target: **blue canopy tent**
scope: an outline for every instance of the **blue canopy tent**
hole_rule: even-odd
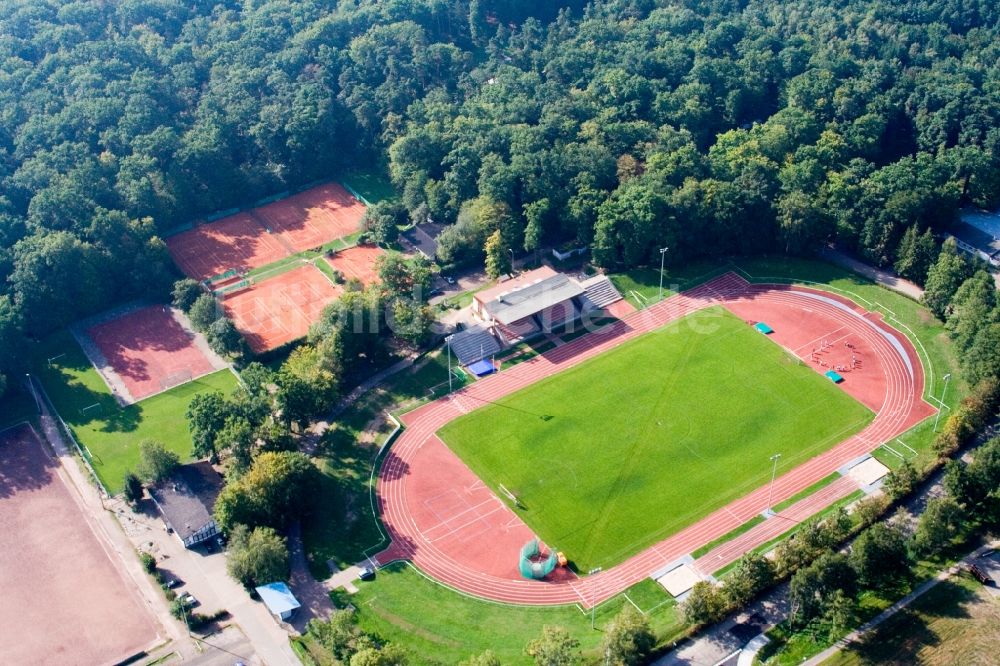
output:
[[[759,332],[766,335],[773,333],[773,329],[763,322],[759,322],[754,325],[755,329]]]
[[[825,373],[826,377],[835,383],[840,383],[844,381],[842,376],[838,373],[833,370],[830,370]]]
[[[472,363],[467,366],[468,370],[478,377],[481,377],[495,372],[495,367],[491,361],[486,359],[482,359],[473,363]]]

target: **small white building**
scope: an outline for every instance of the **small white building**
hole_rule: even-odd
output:
[[[254,588],[258,595],[270,612],[280,620],[285,621],[291,618],[301,606],[285,582],[274,582]]]

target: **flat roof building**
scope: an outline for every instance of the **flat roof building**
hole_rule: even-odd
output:
[[[260,598],[270,612],[281,620],[289,620],[301,606],[301,605],[285,582],[274,582],[254,588]]]

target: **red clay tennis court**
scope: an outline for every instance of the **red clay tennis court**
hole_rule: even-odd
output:
[[[164,306],[157,305],[142,308],[92,326],[85,333],[96,346],[107,365],[103,372],[111,371],[121,380],[132,399],[125,402],[134,402],[161,392],[171,387],[222,368],[224,364],[175,318],[173,311]],[[99,368],[103,365],[96,359],[92,359]]]
[[[195,279],[203,280],[232,269],[242,271],[266,265],[291,254],[278,238],[266,232],[249,213],[238,213],[215,222],[204,224],[166,239],[168,250],[178,267],[187,275]]]
[[[378,258],[386,252],[377,246],[365,246],[359,245],[338,252],[332,257],[324,258],[331,267],[338,271],[347,279],[355,278],[366,286],[375,282],[378,278],[376,263]]]
[[[327,183],[255,209],[251,212],[263,225],[277,235],[296,252],[318,247],[338,238],[352,234],[360,230],[365,206],[337,183]]]
[[[308,264],[224,297],[222,305],[226,313],[246,339],[252,351],[259,354],[276,348],[305,336],[311,324],[318,320],[323,308],[338,297],[343,290],[335,285],[312,264]]]
[[[160,641],[154,620],[105,549],[59,473],[60,469],[29,426],[21,425],[0,433],[0,528],[6,543],[0,550],[0,578],[3,582],[3,601],[0,605],[0,661],[6,664],[115,664]]]

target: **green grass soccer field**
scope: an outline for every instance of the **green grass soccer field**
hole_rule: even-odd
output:
[[[771,454],[782,453],[780,471],[791,469],[864,428],[875,414],[725,309],[711,308],[685,318],[447,424],[438,434],[490,487],[507,486],[526,507],[519,514],[546,543],[565,552],[579,570],[612,565],[683,528],[769,481]]]
[[[237,378],[228,370],[218,371],[123,408],[118,405],[107,386],[68,331],[61,331],[45,341],[35,354],[38,375],[54,405],[81,445],[88,448],[95,471],[109,491],[115,493],[121,491],[125,470],[134,469],[138,461],[138,443],[147,438],[158,440],[186,461],[191,459],[192,442],[185,415],[191,399],[198,393],[218,390],[228,394],[237,386]]]

